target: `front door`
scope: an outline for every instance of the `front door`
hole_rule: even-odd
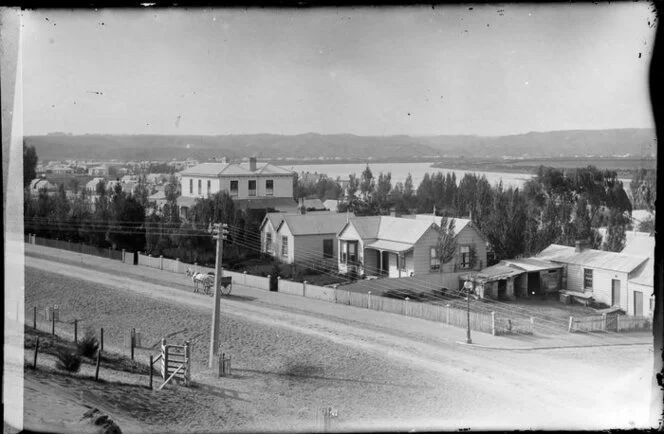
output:
[[[636,316],[640,316],[644,315],[643,308],[643,296],[642,292],[636,291],[634,293],[634,315]]]
[[[390,256],[388,251],[383,251],[382,253],[381,251],[382,259],[382,268],[381,270],[383,274],[388,275],[389,275],[389,258]]]
[[[620,306],[620,281],[615,279],[612,279],[612,301],[611,305],[614,306]]]

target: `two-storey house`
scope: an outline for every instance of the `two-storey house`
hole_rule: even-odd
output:
[[[296,210],[297,204],[293,199],[293,172],[281,167],[265,163],[258,163],[256,158],[251,157],[248,163],[242,163],[216,162],[199,164],[180,172],[181,194],[178,203],[182,216],[186,218],[190,207],[194,205],[196,199],[207,197],[221,191],[227,191],[233,199],[237,208],[262,208],[267,209],[287,206],[289,210]]]

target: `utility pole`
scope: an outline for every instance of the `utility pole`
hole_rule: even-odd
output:
[[[215,223],[212,229],[213,237],[217,242],[215,270],[214,297],[214,304],[211,331],[209,357],[209,368],[213,368],[214,364],[214,359],[219,343],[220,303],[220,294],[221,296],[220,286],[223,269],[222,268],[223,240],[227,239],[228,231],[228,224]]]

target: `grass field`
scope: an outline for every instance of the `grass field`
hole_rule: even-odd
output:
[[[67,339],[73,339],[73,318],[79,319],[79,336],[88,328],[96,331],[105,327],[105,349],[126,355],[130,352],[124,346],[124,333],[134,326],[142,335],[143,348],[136,351],[136,359],[144,365],[150,354],[157,354],[157,345],[162,337],[173,343],[189,340],[193,343],[193,388],[167,386],[167,391],[153,392],[143,389],[148,380],[146,374],[112,373],[109,367],[101,369],[100,378],[114,379],[103,387],[80,376],[68,380],[72,389],[84,391],[92,402],[105,401],[115,419],[129,421],[142,429],[143,425],[170,432],[194,431],[314,430],[316,407],[330,405],[339,409],[340,416],[334,423],[339,429],[383,422],[384,426],[432,416],[455,418],[461,416],[448,410],[445,402],[449,397],[445,386],[424,373],[390,361],[368,351],[361,351],[313,337],[253,323],[231,316],[222,317],[221,344],[223,351],[233,356],[233,377],[220,379],[207,369],[209,330],[209,314],[196,309],[140,296],[30,268],[26,271],[26,322],[31,325],[33,305],[40,309],[55,304],[60,306],[60,320],[56,325],[56,334]],[[41,320],[37,327],[50,332],[50,324]],[[36,373],[37,379],[44,377],[41,373]],[[28,349],[26,359],[32,355]]]

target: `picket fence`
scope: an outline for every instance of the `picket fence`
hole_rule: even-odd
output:
[[[612,316],[606,315],[596,315],[594,316],[580,318],[570,317],[568,330],[571,332],[595,332],[599,331],[603,332],[612,331],[622,332],[637,331],[646,331],[652,329],[652,319],[644,316],[636,316],[616,315]]]
[[[629,317],[631,316],[620,315],[617,319],[617,331],[621,332],[626,331],[643,331],[652,330],[652,318],[643,316],[637,316]]]

